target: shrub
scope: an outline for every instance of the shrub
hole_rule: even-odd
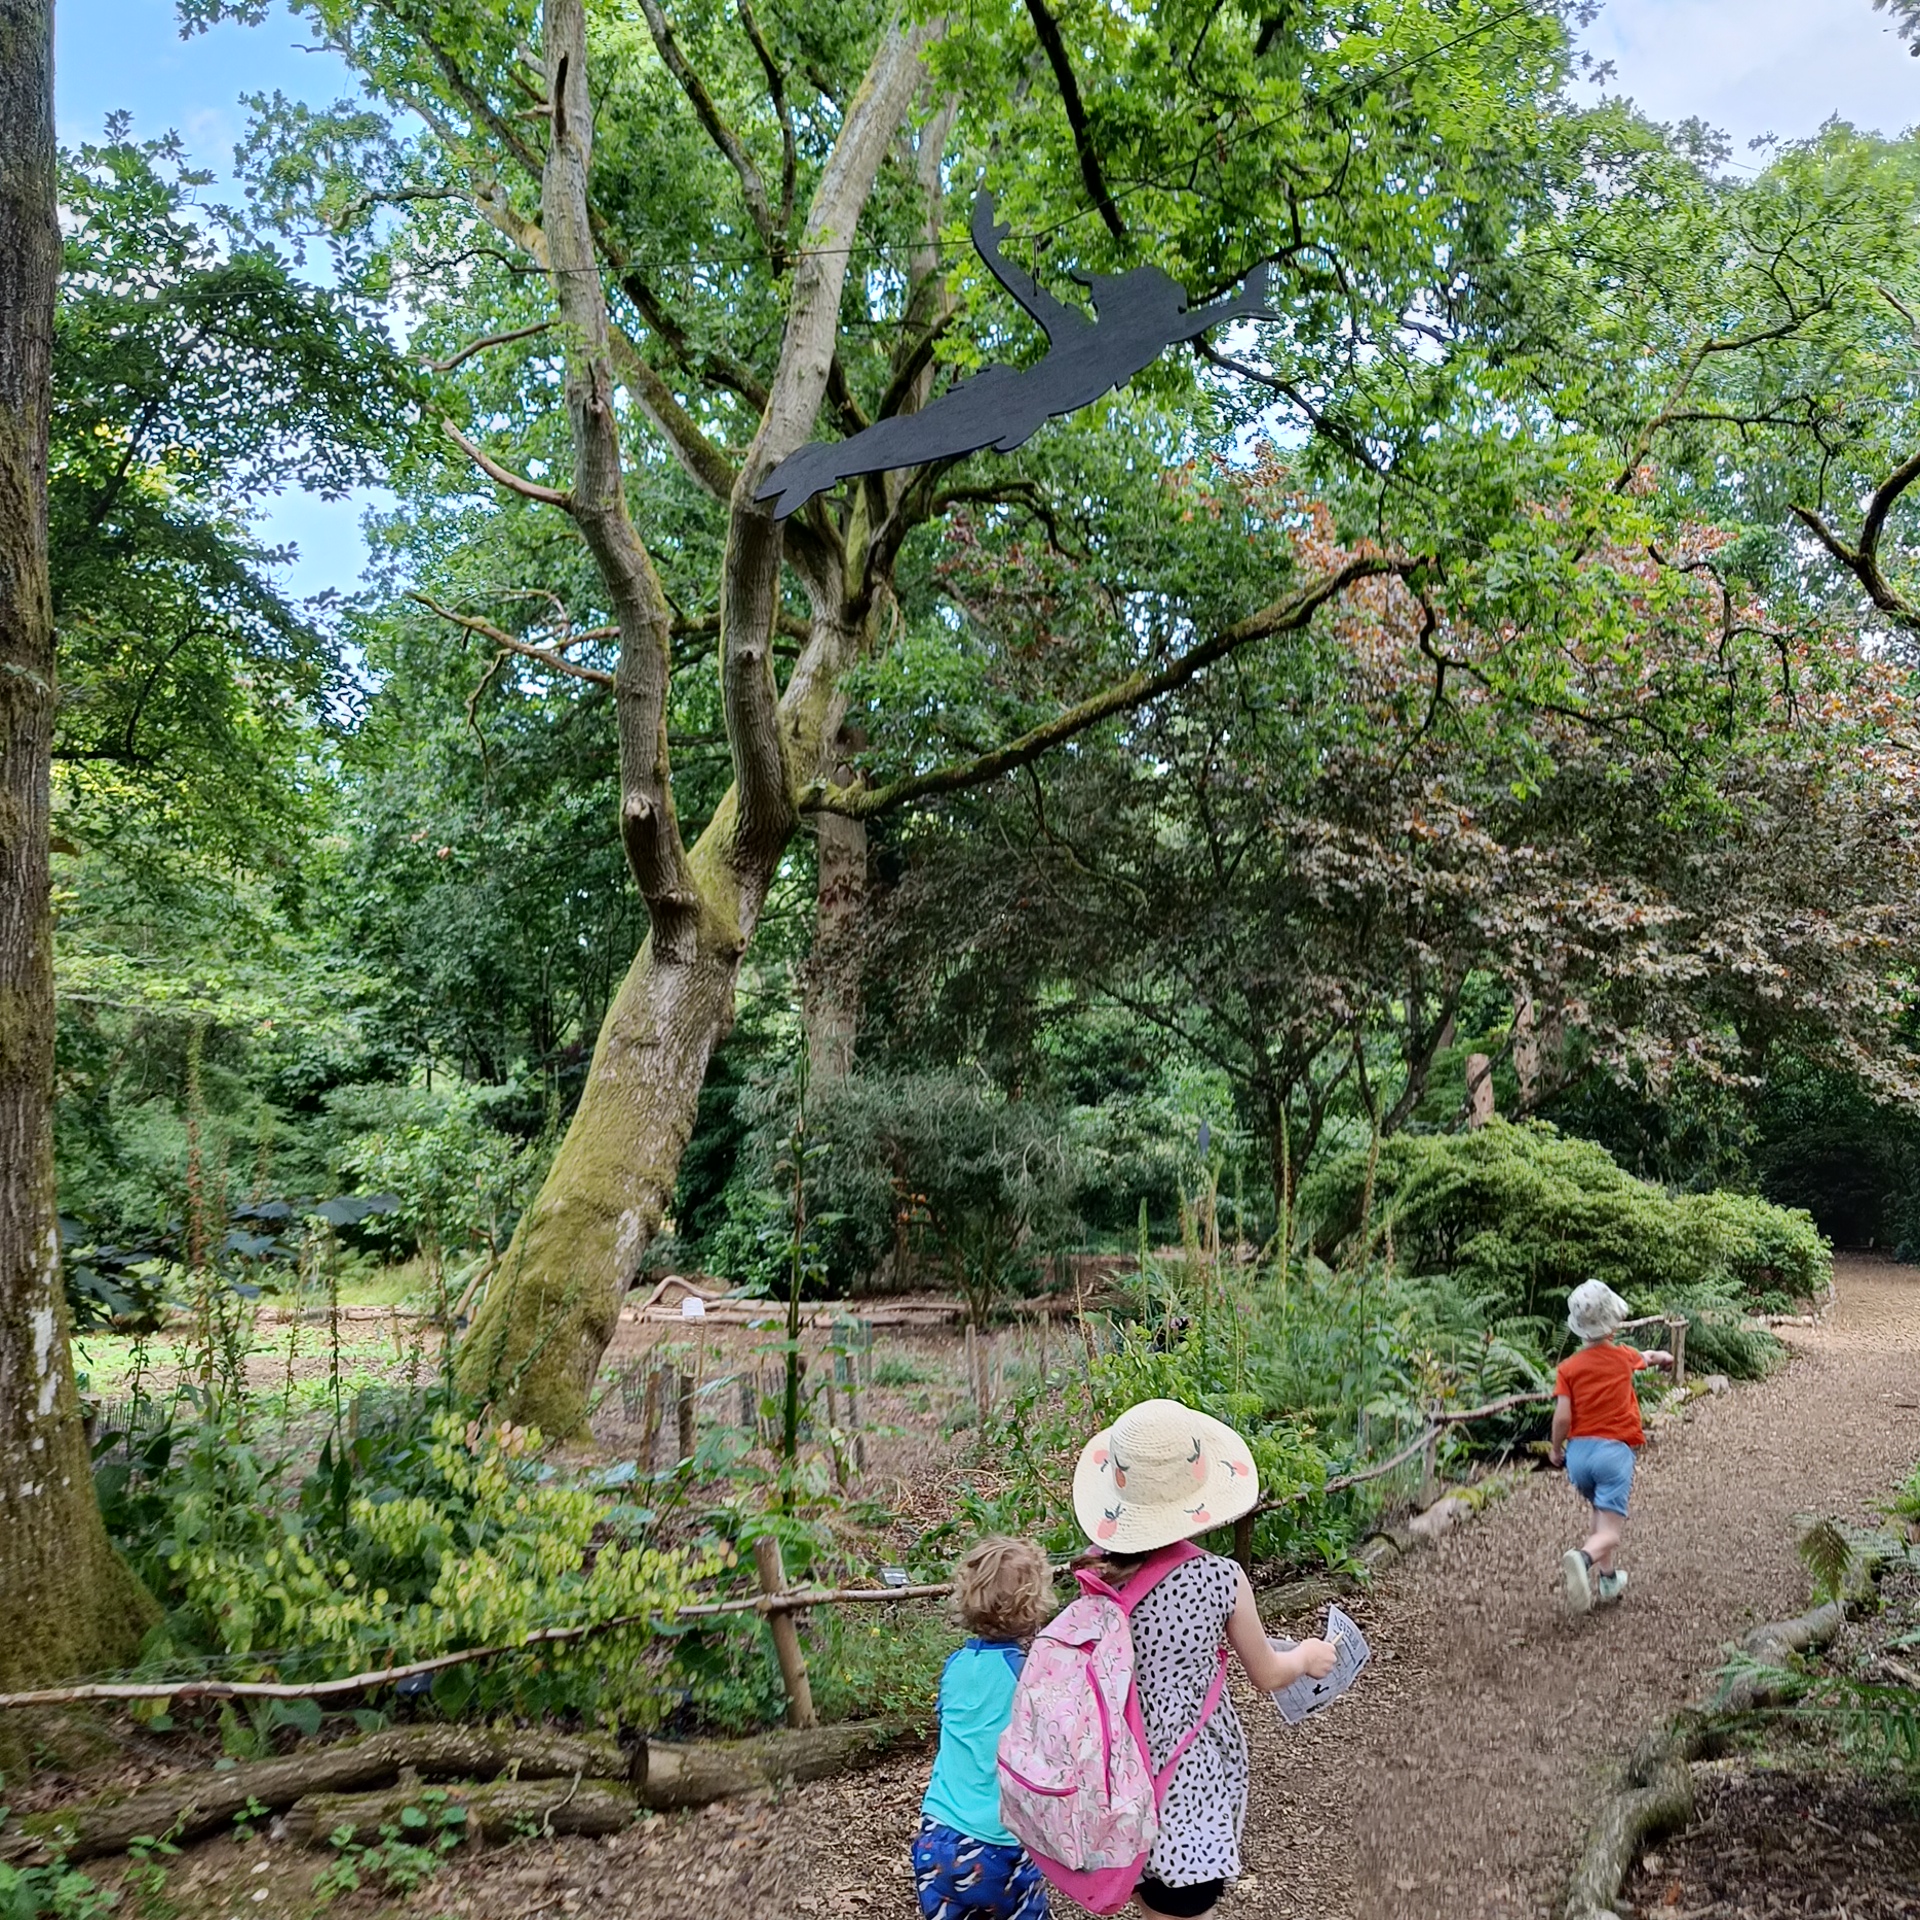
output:
[[[1007,1100],[976,1077],[960,1073],[858,1074],[812,1092],[806,1109],[808,1213],[819,1224],[826,1271],[840,1281],[864,1279],[891,1257],[898,1285],[916,1269],[961,1289],[978,1317],[998,1294],[1020,1290],[1036,1257],[1073,1233],[1073,1172],[1064,1117],[1043,1102]],[[771,1166],[773,1149],[762,1143],[758,1152]]]
[[[1831,1254],[1806,1214],[1737,1193],[1675,1194],[1626,1174],[1603,1149],[1536,1122],[1519,1126],[1497,1121],[1467,1134],[1395,1136],[1380,1147],[1367,1234],[1404,1272],[1447,1276],[1508,1314],[1559,1317],[1571,1287],[1596,1276],[1636,1303],[1655,1303],[1684,1289],[1737,1287],[1752,1305],[1770,1294],[1811,1294],[1826,1285]],[[1351,1151],[1318,1170],[1302,1185],[1300,1211],[1320,1252],[1334,1255],[1359,1232],[1368,1156]]]
[[[521,1638],[543,1625],[584,1623],[656,1608],[668,1614],[733,1557],[725,1548],[662,1551],[646,1544],[643,1529],[611,1526],[608,1505],[590,1490],[558,1484],[538,1460],[538,1435],[483,1430],[446,1403],[424,1405],[418,1419],[340,1446],[331,1438],[297,1493],[285,1484],[285,1461],[266,1456],[231,1405],[215,1402],[181,1425],[142,1438],[143,1478],[102,1473],[103,1509],[136,1568],[169,1611],[144,1653],[148,1664],[171,1669],[184,1656],[218,1656],[223,1669],[245,1677],[320,1678]],[[654,1710],[662,1665],[637,1633],[553,1650],[532,1661],[450,1670],[435,1679],[434,1698],[451,1711],[476,1703],[522,1710],[615,1708],[644,1719]]]

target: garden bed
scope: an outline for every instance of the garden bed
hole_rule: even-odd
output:
[[[1645,1857],[1629,1882],[1621,1910],[1623,1920],[1761,1920],[1768,1916],[1848,1916],[1848,1920],[1905,1920],[1920,1914],[1920,1800],[1896,1778],[1752,1768],[1745,1762],[1708,1762],[1696,1769],[1696,1816],[1691,1826]]]

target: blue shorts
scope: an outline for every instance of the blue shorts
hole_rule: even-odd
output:
[[[1622,1441],[1600,1438],[1575,1438],[1568,1441],[1565,1451],[1567,1477],[1573,1487],[1597,1509],[1625,1516],[1635,1469],[1635,1450]]]
[[[1019,1846],[997,1845],[974,1839],[924,1817],[912,1848],[912,1862],[921,1913],[928,1920],[963,1920],[963,1916],[981,1916],[986,1920],[1049,1920],[1048,1883],[1029,1855]]]

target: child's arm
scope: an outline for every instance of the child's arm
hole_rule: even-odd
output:
[[[1572,1413],[1571,1397],[1564,1393],[1556,1395],[1548,1457],[1555,1469],[1564,1465],[1565,1445],[1571,1433]]]
[[[1333,1670],[1338,1657],[1332,1642],[1310,1638],[1285,1651],[1275,1650],[1268,1640],[1249,1581],[1241,1571],[1235,1608],[1227,1623],[1227,1638],[1253,1685],[1262,1692],[1277,1692],[1306,1674],[1320,1679]]]
[[[1673,1355],[1669,1350],[1643,1350],[1640,1355],[1640,1369],[1670,1369],[1673,1365]]]

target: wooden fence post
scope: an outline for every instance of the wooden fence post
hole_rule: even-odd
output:
[[[677,1376],[678,1427],[678,1459],[682,1462],[692,1459],[696,1449],[696,1408],[694,1376],[681,1371]]]
[[[1253,1535],[1254,1517],[1250,1512],[1236,1520],[1234,1525],[1233,1557],[1251,1582],[1253,1573]]]
[[[1689,1322],[1683,1317],[1677,1316],[1669,1319],[1668,1326],[1670,1350],[1673,1357],[1672,1379],[1675,1387],[1684,1387],[1687,1381],[1686,1362],[1686,1342]]]
[[[864,1475],[867,1464],[865,1437],[862,1429],[857,1368],[851,1368],[846,1388],[847,1418],[853,1469],[856,1475]]]
[[[793,1728],[808,1728],[817,1724],[806,1661],[791,1611],[770,1611],[768,1618],[788,1702],[787,1722]],[[756,1566],[763,1592],[775,1596],[787,1593],[787,1584],[780,1544],[777,1537],[766,1533],[753,1543]]]
[[[642,1443],[642,1458],[644,1471],[651,1472],[655,1466],[658,1438],[662,1420],[661,1391],[664,1371],[656,1367],[648,1371],[645,1393]]]
[[[838,1435],[841,1424],[835,1375],[838,1370],[839,1356],[835,1356],[833,1365],[829,1367],[825,1384],[827,1412],[827,1441],[836,1489],[844,1492],[847,1484],[846,1464]]]
[[[1441,1432],[1438,1427],[1429,1427],[1422,1452],[1422,1474],[1416,1502],[1423,1509],[1439,1499],[1441,1491],[1437,1469],[1437,1458]]]

